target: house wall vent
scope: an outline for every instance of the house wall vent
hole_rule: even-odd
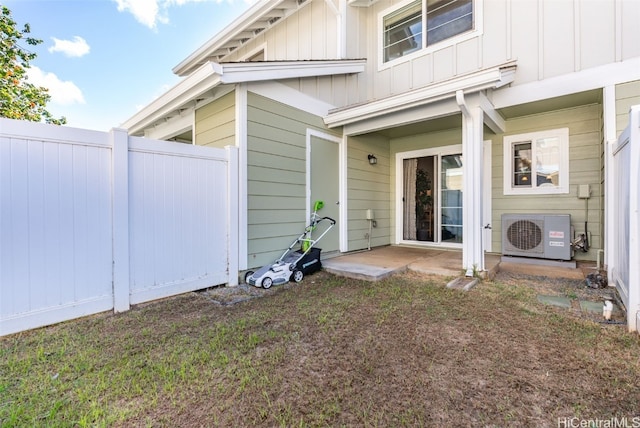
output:
[[[502,247],[504,255],[561,260],[571,260],[572,255],[571,240],[571,220],[568,214],[553,215],[541,214],[502,214]]]

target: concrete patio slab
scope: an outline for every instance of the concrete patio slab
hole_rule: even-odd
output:
[[[408,246],[393,245],[345,254],[322,260],[325,271],[338,275],[372,281],[377,281],[385,278],[395,273],[400,273],[409,270],[429,275],[437,275],[451,277],[461,277],[465,275],[462,269],[462,252],[458,250],[448,250],[429,248],[420,248]],[[586,274],[594,269],[579,261],[576,269],[563,267],[527,264],[521,264],[514,260],[509,262],[501,261],[501,254],[485,254],[485,271],[476,273],[482,278],[493,279],[499,270],[519,274],[584,280]]]
[[[359,279],[374,281],[381,280],[395,273],[400,273],[409,270],[427,274],[455,277],[462,276],[462,251],[420,248],[405,246],[385,246],[366,251],[355,252],[328,259],[322,261],[325,270],[334,274]],[[492,278],[496,274],[500,256],[487,255],[485,261],[487,270],[484,274]]]

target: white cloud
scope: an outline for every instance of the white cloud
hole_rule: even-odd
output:
[[[37,67],[32,66],[27,70],[28,82],[38,86],[44,87],[48,89],[48,94],[51,95],[51,102],[62,105],[85,104],[85,101],[82,92],[73,82],[60,80],[55,74],[43,71]]]
[[[117,10],[120,12],[129,12],[134,16],[137,21],[151,29],[156,29],[158,23],[165,24],[169,23],[168,8],[174,6],[182,6],[187,3],[193,3],[211,1],[218,3],[225,1],[229,3],[234,3],[234,0],[114,0],[117,4]],[[252,4],[258,0],[244,0],[245,3]]]
[[[48,49],[49,53],[60,52],[69,57],[82,57],[90,52],[90,47],[82,37],[76,36],[71,40],[63,40],[52,37],[55,44]]]
[[[158,0],[115,0],[117,4],[117,10],[120,12],[126,11],[132,14],[138,22],[152,29],[156,28],[158,22],[163,23],[167,23],[168,19],[166,15],[162,15],[158,4]]]

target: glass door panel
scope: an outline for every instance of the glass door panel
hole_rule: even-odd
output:
[[[462,219],[463,215],[462,204],[463,177],[462,158],[461,154],[441,156],[440,181],[440,186],[441,242],[456,243],[462,243]]]
[[[435,170],[436,164],[435,160],[436,156],[427,156],[423,157],[403,159],[403,240],[410,240],[435,242],[435,227],[434,205],[435,199],[434,183],[436,175]]]

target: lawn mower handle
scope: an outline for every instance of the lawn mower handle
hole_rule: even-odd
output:
[[[336,224],[336,221],[333,219],[329,217],[324,217],[320,220],[328,220],[330,221],[332,226]]]

